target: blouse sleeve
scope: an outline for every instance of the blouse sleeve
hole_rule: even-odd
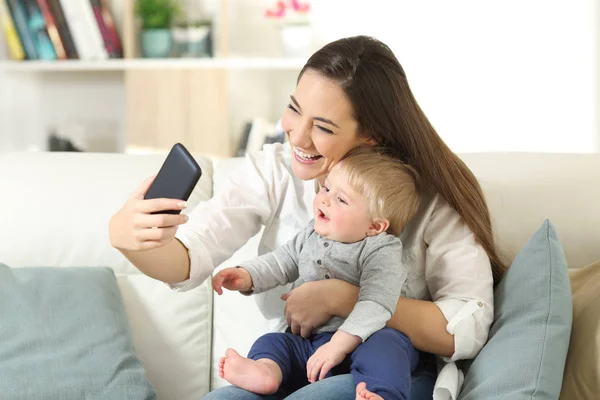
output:
[[[223,188],[210,199],[200,204],[193,210],[187,223],[180,226],[175,236],[188,250],[190,261],[190,278],[183,282],[169,285],[174,291],[186,291],[198,286],[211,275],[214,268],[229,258],[266,224],[276,206],[277,193],[283,170],[281,159],[282,146],[267,146],[261,151],[246,157],[243,164],[232,172]]]
[[[489,331],[493,318],[493,279],[489,257],[461,216],[448,204],[439,197],[424,234],[424,239],[427,245],[425,264],[426,281],[433,300],[440,309],[448,322],[446,330],[454,336],[455,351],[452,357],[445,358],[446,362],[474,358],[487,341]]]

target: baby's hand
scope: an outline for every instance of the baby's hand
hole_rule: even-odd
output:
[[[340,348],[331,342],[329,342],[317,349],[317,350],[309,359],[307,363],[307,377],[310,382],[313,383],[317,380],[317,375],[319,380],[324,379],[329,371],[334,367],[342,362],[346,358],[347,354],[343,352]]]
[[[221,296],[223,292],[223,287],[229,290],[248,291],[252,289],[252,280],[251,276],[247,270],[243,268],[237,268],[227,268],[222,270],[213,277],[212,284],[213,289]]]

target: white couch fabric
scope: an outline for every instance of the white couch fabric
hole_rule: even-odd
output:
[[[281,328],[281,319],[266,320],[252,299],[230,292],[213,298],[208,282],[190,292],[173,293],[166,286],[143,275],[109,245],[107,227],[109,218],[144,179],[157,172],[165,155],[82,154],[72,153],[19,153],[0,155],[0,185],[2,196],[0,200],[0,261],[14,267],[33,266],[59,267],[70,266],[111,266],[116,272],[139,357],[161,399],[197,400],[210,389],[227,384],[218,375],[218,361],[228,346],[245,353],[258,335]],[[550,218],[556,227],[570,267],[580,267],[600,258],[600,213],[596,210],[600,195],[600,155],[574,155],[507,153],[503,154],[466,154],[462,157],[478,176],[486,193],[501,246],[509,256],[516,254],[546,217]],[[208,159],[197,156],[204,173],[189,202],[189,212],[197,203],[210,197],[224,179],[241,160],[236,159],[220,160],[213,163]],[[258,241],[255,237],[222,266],[229,266],[255,255]]]

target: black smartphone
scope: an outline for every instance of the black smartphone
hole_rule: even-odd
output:
[[[187,201],[202,174],[202,170],[196,161],[186,148],[180,143],[176,143],[170,151],[144,198],[146,199],[165,198],[175,199]],[[154,214],[159,213],[178,214],[182,210],[166,210],[153,213]]]

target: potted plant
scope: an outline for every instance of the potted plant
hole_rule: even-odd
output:
[[[140,18],[141,26],[141,46],[144,57],[157,58],[169,57],[172,46],[172,38],[170,29],[173,19],[179,14],[179,3],[175,0],[136,0],[136,14]]]

